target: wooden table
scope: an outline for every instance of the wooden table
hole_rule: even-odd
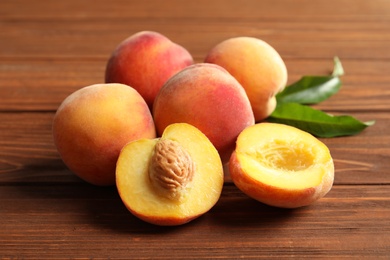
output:
[[[328,0],[322,1],[302,0],[294,1],[272,0],[181,1],[177,0],[157,1],[86,1],[78,0],[56,1],[1,0],[0,8],[0,259],[101,259],[148,258],[152,259],[213,258],[280,258],[284,257],[305,258],[351,258],[390,259],[390,16],[390,0]],[[289,71],[289,84],[304,75],[327,75],[332,69],[334,55],[340,58],[346,72],[341,92],[316,107],[330,113],[352,115],[363,121],[376,119],[376,124],[356,136],[322,139],[328,145],[335,160],[336,174],[334,187],[326,197],[307,207],[290,210],[269,207],[244,196],[227,177],[221,198],[211,211],[191,223],[177,227],[160,227],[147,224],[133,217],[125,208],[119,198],[115,187],[96,187],[79,180],[62,163],[53,144],[51,133],[51,122],[56,109],[64,98],[78,88],[103,81],[106,62],[113,48],[126,37],[141,30],[153,30],[161,32],[190,51],[196,62],[201,62],[210,48],[220,41],[235,36],[253,36],[265,40],[277,49],[285,61]]]

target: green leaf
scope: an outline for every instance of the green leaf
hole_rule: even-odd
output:
[[[341,86],[341,81],[339,77],[327,76],[304,76],[298,81],[285,88],[282,92],[276,95],[276,97],[278,104],[283,103],[288,103],[288,102],[304,104],[315,104],[323,101],[327,99],[331,96],[338,92]]]
[[[333,71],[331,76],[304,76],[296,82],[286,87],[281,93],[277,94],[276,98],[278,103],[285,103],[290,102],[304,104],[315,104],[323,101],[327,99],[331,96],[338,92],[342,84],[339,76],[344,75],[344,70],[341,63],[340,59],[336,56],[334,59],[334,66]]]
[[[353,117],[344,115],[342,116],[334,116],[308,106],[306,104],[315,104],[324,101],[339,91],[341,84],[340,76],[344,75],[344,70],[338,57],[334,57],[334,68],[331,76],[305,76],[296,82],[285,88],[283,92],[279,93],[276,97],[277,101],[277,106],[275,110],[267,119],[267,121],[281,123],[293,126],[310,133],[318,137],[330,137],[354,135],[360,132],[369,126],[374,124],[374,121],[366,122],[362,122]]]
[[[334,116],[308,106],[295,103],[286,103],[278,105],[267,121],[271,122],[280,123],[294,126],[302,130],[310,133],[318,137],[332,137],[354,135],[360,132],[369,126],[374,124],[374,121],[366,122],[362,122],[350,116]]]

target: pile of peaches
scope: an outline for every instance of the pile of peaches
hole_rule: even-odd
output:
[[[237,187],[249,196],[263,203],[278,207],[293,208],[308,205],[326,195],[332,186],[334,177],[334,165],[329,150],[320,140],[301,130],[287,125],[264,122],[276,107],[275,95],[285,88],[287,81],[287,69],[282,59],[275,49],[262,40],[251,37],[238,37],[225,40],[210,50],[203,63],[195,63],[190,53],[158,32],[142,31],[131,36],[119,44],[112,54],[106,65],[105,82],[81,88],[67,97],[58,108],[53,121],[53,135],[55,145],[62,159],[69,169],[85,181],[95,185],[115,185],[123,202],[130,212],[144,221],[158,225],[179,225],[191,221],[211,209],[220,198],[225,177],[228,173]]]

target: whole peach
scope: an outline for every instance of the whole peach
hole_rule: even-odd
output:
[[[263,120],[273,112],[276,106],[276,100],[275,95],[284,89],[286,85],[288,76],[286,67],[281,57],[275,49],[267,43],[259,39],[251,37],[234,37],[226,40],[218,44],[210,50],[204,62],[217,64],[223,67],[237,79],[244,88],[249,98],[254,114],[256,122]]]
[[[236,79],[220,66],[212,64],[201,63],[187,67],[169,79],[161,89],[155,100],[153,110],[153,114],[157,131],[160,136],[168,125],[175,123],[187,123],[196,127],[206,135],[217,149],[223,161],[226,162],[234,148],[236,138],[241,131],[248,126],[254,124],[254,119],[249,100],[243,88]]]
[[[97,185],[115,185],[115,172],[116,162],[120,152],[124,145],[131,141],[143,138],[156,138],[154,123],[149,108],[137,91],[127,85],[119,84],[96,84],[79,89],[67,97],[59,107],[54,117],[52,126],[54,143],[62,159],[69,169],[81,178],[90,183]]]
[[[122,83],[130,86],[137,90],[145,100],[150,109],[159,90],[166,81],[173,75],[189,65],[193,64],[193,59],[191,55],[186,49],[172,41],[160,33],[149,31],[141,31],[129,37],[119,44],[112,54],[106,66],[105,79],[106,83]]]

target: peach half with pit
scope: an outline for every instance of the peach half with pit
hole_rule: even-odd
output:
[[[223,167],[217,151],[205,135],[195,127],[185,123],[177,123],[167,127],[160,138],[152,139],[142,139],[129,143],[123,148],[117,162],[116,173],[116,183],[119,194],[124,204],[133,215],[145,221],[156,225],[169,226],[184,224],[202,215],[211,209],[219,199],[223,185]]]
[[[92,184],[105,186],[115,184],[115,172],[116,162],[120,152],[124,145],[131,141],[143,138],[155,138],[156,134],[153,120],[149,109],[146,103],[136,90],[126,85],[120,84],[97,84],[85,87],[74,92],[66,98],[59,107],[54,117],[52,127],[54,143],[62,159],[71,171],[84,180]]]
[[[158,135],[160,135],[168,125],[182,122],[190,124],[196,127],[206,135],[217,149],[224,163],[228,161],[235,145],[236,138],[241,131],[248,126],[254,124],[254,118],[250,103],[245,91],[238,81],[223,68],[215,64],[199,63],[190,66],[179,72],[169,79],[161,89],[154,102],[153,113],[155,123]]]
[[[236,37],[225,40],[213,47],[205,58],[205,62],[219,65],[223,67],[237,79],[244,88],[249,98],[254,114],[256,122],[262,121],[270,115],[276,107],[276,99],[275,95],[283,90],[286,85],[288,75],[286,65],[277,51],[270,45],[266,42],[257,38],[251,37]]]
[[[318,139],[306,132],[291,126],[275,123],[259,123],[247,128],[238,136],[236,148],[231,157],[229,167],[231,177],[236,186],[247,195],[261,202],[272,206],[286,208],[295,208],[308,205],[323,197],[329,192],[332,187],[334,179],[334,167],[333,160],[327,146]]]
[[[191,54],[182,46],[173,42],[165,36],[157,32],[151,31],[142,31],[132,35],[120,43],[112,53],[106,65],[105,79],[106,83],[120,83],[128,85],[137,90],[145,100],[151,109],[155,98],[155,97],[162,86],[169,78],[182,69],[194,63]]]

